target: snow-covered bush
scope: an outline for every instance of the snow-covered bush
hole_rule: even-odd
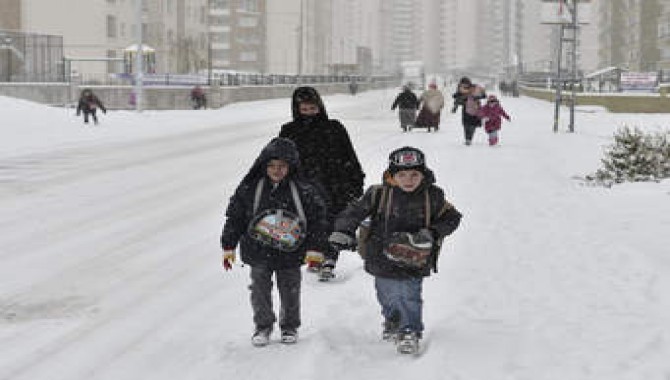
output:
[[[662,132],[646,133],[637,128],[623,127],[614,136],[614,143],[605,151],[605,157],[601,160],[603,167],[597,170],[595,174],[587,176],[587,180],[606,185],[625,182],[656,181],[666,178],[670,178],[670,131]]]

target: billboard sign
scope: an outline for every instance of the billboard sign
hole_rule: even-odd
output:
[[[650,92],[655,91],[658,84],[658,72],[622,72],[620,82],[620,91],[645,91]]]

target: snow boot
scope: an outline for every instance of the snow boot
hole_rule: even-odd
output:
[[[329,281],[335,277],[334,270],[335,265],[335,261],[333,260],[326,260],[321,267],[319,273],[319,281],[325,282]]]
[[[297,342],[298,338],[298,334],[296,329],[283,329],[281,333],[281,343],[288,344],[293,344]]]
[[[419,337],[417,333],[412,331],[404,331],[399,333],[396,341],[397,351],[402,354],[416,354],[419,350]]]
[[[393,320],[389,319],[384,321],[383,326],[382,336],[382,340],[391,342],[395,341],[397,337],[399,324],[398,321]]]
[[[268,345],[270,341],[270,337],[272,330],[271,328],[257,328],[254,333],[251,339],[253,346],[260,347]]]

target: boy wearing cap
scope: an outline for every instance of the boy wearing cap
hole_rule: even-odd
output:
[[[383,340],[396,340],[398,351],[402,353],[415,353],[424,328],[422,317],[422,283],[424,278],[437,271],[437,259],[443,238],[457,229],[461,218],[460,212],[446,200],[442,189],[435,185],[434,173],[426,167],[424,154],[418,148],[404,147],[390,153],[389,165],[383,176],[383,184],[371,186],[360,199],[346,208],[336,219],[334,231],[328,241],[338,249],[350,249],[356,245],[355,235],[360,223],[369,218],[369,233],[367,239],[359,244],[365,244],[365,270],[375,277],[376,294],[384,320]]]

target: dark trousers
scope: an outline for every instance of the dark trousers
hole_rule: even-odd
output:
[[[302,273],[299,267],[276,270],[271,269],[265,266],[251,266],[251,304],[253,311],[253,320],[257,328],[271,328],[277,319],[273,310],[272,295],[272,289],[273,285],[272,278],[274,272],[276,275],[277,287],[281,304],[279,316],[279,325],[281,330],[290,329],[296,329],[301,325],[300,312],[300,289]]]
[[[93,110],[83,112],[84,118],[84,123],[88,123],[89,115],[90,114],[95,124],[98,124],[98,120],[96,114],[97,109],[93,109]]]
[[[464,130],[465,140],[470,142],[473,138],[475,132],[479,125],[467,124],[463,124]]]

